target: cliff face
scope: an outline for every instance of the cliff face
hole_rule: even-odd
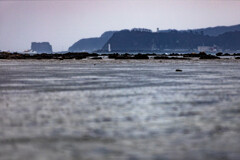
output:
[[[104,46],[102,50],[106,52],[108,48],[108,44],[111,44],[112,51],[157,51],[167,49],[195,49],[202,45],[209,46],[217,45],[219,47],[223,49],[231,49],[236,50],[240,49],[240,31],[228,32],[218,36],[210,36],[191,31],[184,31],[186,32],[181,31],[159,32],[160,33],[152,32],[144,32],[124,30],[114,34]]]
[[[221,26],[190,30],[183,30],[179,31],[175,30],[161,30],[157,32],[151,32],[151,30],[143,29],[124,30],[117,32],[113,31],[105,32],[101,37],[82,39],[72,45],[69,49],[70,52],[80,52],[84,51],[91,52],[98,50],[107,51],[108,49],[108,44],[111,44],[111,51],[149,51],[169,49],[189,49],[189,50],[198,48],[198,46],[212,46],[216,45],[220,48],[225,49],[232,49],[236,50],[240,49],[239,38],[240,29],[240,25],[234,25],[232,26]]]
[[[52,52],[52,47],[49,42],[32,42],[31,46],[31,50],[36,51],[38,53],[52,53],[53,51]]]
[[[115,31],[109,31],[104,33],[100,36],[102,37],[90,38],[82,39],[75,43],[70,47],[68,51],[73,52],[83,52],[81,51],[93,52],[93,51],[101,49],[106,42],[111,38],[114,32]]]
[[[111,47],[112,51],[150,51],[168,49],[192,49],[197,48],[198,45],[202,45],[203,43],[206,45],[213,45],[213,42],[211,37],[193,33],[194,32],[180,32],[176,31],[164,32],[155,33],[157,32],[144,32],[134,31],[124,30],[114,34],[104,46],[102,50],[107,52],[108,44],[111,44]]]

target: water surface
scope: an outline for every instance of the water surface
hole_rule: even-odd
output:
[[[66,60],[62,61],[54,60],[0,60],[0,160],[41,160],[46,159],[57,160],[100,159],[124,159],[135,160],[139,159],[184,160],[210,160],[240,160],[240,154],[240,60],[213,60],[201,61],[197,60],[183,61],[133,60]],[[182,69],[184,72],[175,72],[176,69]]]

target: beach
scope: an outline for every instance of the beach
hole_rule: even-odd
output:
[[[90,59],[76,60],[52,60],[0,60],[0,160],[7,160],[42,160],[46,159],[57,160],[100,159],[100,160],[115,159],[141,160],[145,159],[164,160],[217,160],[221,159],[228,160],[240,160],[240,98],[240,60],[234,59],[199,60],[200,59],[184,60],[118,60],[110,59],[94,60]]]

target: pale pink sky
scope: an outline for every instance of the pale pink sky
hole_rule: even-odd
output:
[[[130,29],[135,27],[148,28],[154,30],[158,27],[161,29],[189,29],[207,27],[211,26],[240,24],[240,0],[0,0],[0,50],[22,51],[30,48],[31,41],[49,41],[53,46],[54,51],[66,50],[75,42],[82,38],[100,36],[104,31],[113,30]]]

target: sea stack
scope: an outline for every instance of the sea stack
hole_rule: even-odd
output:
[[[34,51],[36,51],[38,53],[52,53],[52,47],[49,42],[32,42],[31,46],[31,50]]]

